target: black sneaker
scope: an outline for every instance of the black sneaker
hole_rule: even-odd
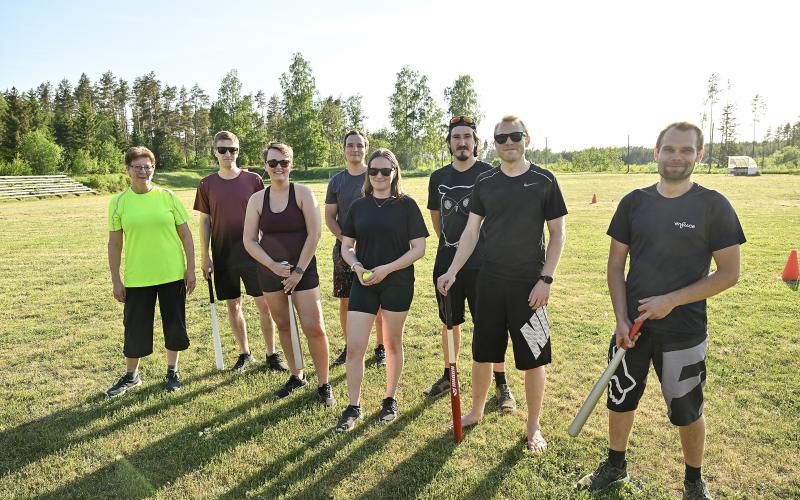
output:
[[[499,408],[504,412],[509,413],[515,411],[517,407],[516,401],[513,396],[507,384],[496,385],[496,400]]]
[[[593,493],[602,491],[615,484],[630,480],[627,473],[626,464],[620,469],[611,464],[608,460],[604,460],[593,473],[585,476],[577,482],[578,489],[585,489]]]
[[[328,382],[319,386],[317,390],[320,401],[327,407],[333,406],[336,402],[336,401],[332,393],[332,387]]]
[[[302,379],[292,374],[288,380],[281,389],[276,392],[276,397],[280,399],[284,398],[290,395],[294,390],[304,386],[308,383],[304,376]]]
[[[266,365],[268,371],[281,372],[288,372],[288,366],[283,359],[281,353],[276,351],[276,352],[266,357]]]
[[[121,377],[116,383],[106,390],[106,395],[109,397],[115,397],[123,394],[128,390],[141,386],[142,382],[137,371],[137,373],[130,377],[127,373]]]
[[[344,432],[352,430],[355,426],[356,422],[362,417],[361,409],[360,406],[348,405],[345,409],[335,428],[335,432]]]
[[[435,398],[443,395],[448,393],[451,388],[450,381],[449,377],[442,375],[432,386],[424,391],[423,392],[424,395],[430,398]]]
[[[253,356],[249,353],[243,353],[238,356],[237,361],[231,369],[232,371],[236,371],[242,373],[246,370],[247,366],[253,362]]]
[[[345,348],[340,354],[331,364],[332,368],[334,366],[338,366],[342,365],[346,363],[347,351],[346,346]]]
[[[702,477],[694,481],[690,481],[684,480],[684,485],[683,500],[711,500],[710,493]]]
[[[386,366],[386,352],[385,348],[383,344],[379,344],[374,350],[375,362],[377,366]]]
[[[396,398],[388,397],[383,399],[382,403],[382,407],[379,413],[378,420],[382,423],[388,423],[396,419],[398,415],[398,404]]]
[[[169,392],[173,392],[179,390],[182,386],[178,373],[175,371],[168,371],[164,378],[164,387],[165,391]]]

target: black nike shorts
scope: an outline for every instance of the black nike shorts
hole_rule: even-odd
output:
[[[637,409],[639,401],[644,392],[651,361],[660,382],[670,421],[677,426],[686,426],[697,420],[703,414],[704,400],[703,393],[706,377],[707,334],[686,334],[670,332],[656,331],[647,328],[645,323],[640,336],[633,348],[629,349],[609,383],[607,399],[607,409],[618,412],[625,412]],[[612,333],[608,356],[609,362],[617,350],[615,337]]]

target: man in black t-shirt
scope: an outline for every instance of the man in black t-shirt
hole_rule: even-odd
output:
[[[477,159],[479,139],[476,133],[476,121],[470,116],[455,116],[450,120],[446,140],[453,159],[452,163],[434,171],[429,179],[427,207],[430,211],[433,225],[439,239],[433,274],[434,286],[438,277],[446,272],[452,261],[458,247],[458,241],[467,223],[469,212],[469,203],[475,181],[479,174],[491,170],[492,166]],[[455,356],[457,357],[460,344],[460,326],[465,320],[465,299],[474,321],[476,297],[476,280],[483,259],[482,244],[480,240],[474,251],[458,274],[455,282],[449,291],[451,306]],[[443,374],[424,394],[429,397],[438,397],[450,391],[450,372],[448,360],[446,319],[443,314],[442,296],[437,293],[439,304],[439,315],[443,325],[441,329],[445,368]],[[516,402],[506,382],[504,363],[497,363],[493,368],[496,387],[496,398],[498,406],[503,411],[510,412],[516,410]]]
[[[550,172],[528,162],[523,154],[530,143],[530,137],[524,123],[517,116],[505,116],[494,130],[495,147],[502,165],[478,176],[470,200],[470,214],[449,269],[437,281],[438,290],[444,294],[455,284],[458,272],[467,262],[481,236],[483,240],[483,263],[477,279],[477,303],[473,341],[472,393],[473,407],[462,419],[462,425],[466,427],[477,423],[482,419],[491,378],[492,363],[504,362],[509,334],[512,341],[516,368],[525,371],[525,387],[528,410],[527,448],[538,453],[548,446],[539,427],[545,381],[545,365],[551,361],[550,331],[546,308],[555,271],[564,245],[566,206],[555,176]],[[545,252],[544,222],[548,227],[549,239]]]
[[[654,365],[671,422],[678,427],[685,463],[684,498],[711,498],[701,474],[705,439],[703,392],[706,376],[707,324],[706,299],[734,285],[739,277],[740,247],[746,240],[735,211],[723,195],[692,182],[691,176],[695,163],[703,157],[703,133],[697,126],[686,122],[670,124],[659,134],[654,152],[660,176],[658,184],[632,191],[621,200],[607,232],[612,237],[608,262],[608,285],[616,318],[616,326],[609,348],[609,359],[621,348],[627,349],[626,356],[609,384],[607,403],[609,411],[609,454],[596,471],[580,480],[577,486],[598,492],[615,483],[628,479],[625,454],[638,402],[644,391],[650,363]],[[639,339],[633,342],[628,334],[634,321],[644,321]],[[628,253],[631,261],[627,279],[624,274]],[[716,262],[716,271],[709,274],[711,258]]]

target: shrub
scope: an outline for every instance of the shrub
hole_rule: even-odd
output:
[[[61,163],[63,152],[62,147],[51,140],[43,130],[37,130],[24,134],[20,140],[19,147],[20,158],[26,162],[34,174],[41,175],[56,173],[59,169]]]

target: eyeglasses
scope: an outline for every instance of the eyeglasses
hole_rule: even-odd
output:
[[[217,147],[216,149],[219,154],[223,155],[227,153],[234,155],[239,152],[239,148],[237,147]]]
[[[389,177],[394,169],[395,168],[377,168],[369,167],[368,170],[369,176],[377,176],[379,172],[381,174],[385,177]]]
[[[513,142],[520,142],[527,134],[524,132],[511,132],[513,133],[501,134],[496,134],[494,137],[496,143],[501,144],[505,144],[510,137]]]
[[[130,165],[129,168],[135,170],[135,171],[148,172],[152,171],[155,167],[148,165]]]
[[[474,119],[472,117],[464,115],[461,115],[457,116],[451,117],[450,124],[455,124],[461,122],[463,122],[471,125],[476,123]]]
[[[265,163],[271,168],[275,168],[279,165],[283,168],[287,167],[291,164],[291,160],[286,159],[282,160],[276,160],[272,159],[274,160],[269,160]]]

